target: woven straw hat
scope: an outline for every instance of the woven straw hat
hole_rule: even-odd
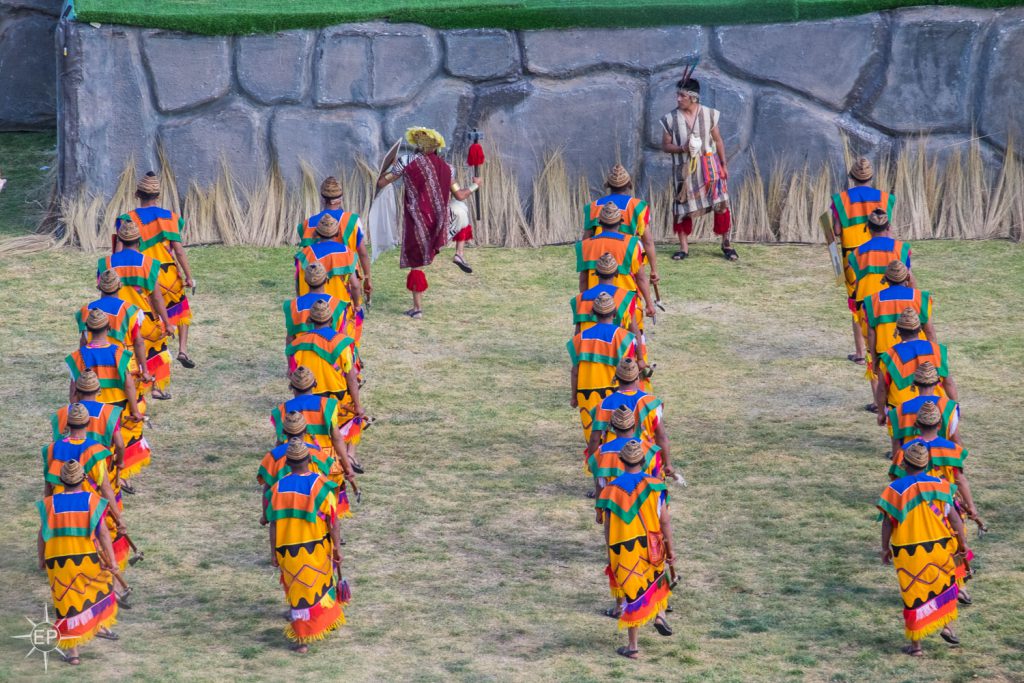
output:
[[[607,292],[603,292],[593,301],[593,310],[595,314],[603,316],[612,314],[615,310],[615,301]]]
[[[329,305],[326,300],[320,299],[314,303],[310,310],[309,317],[315,323],[326,323],[332,321],[332,313]]]
[[[328,279],[327,271],[323,264],[318,261],[314,261],[305,268],[304,275],[305,280],[308,286],[313,287],[317,287],[324,284]]]
[[[317,223],[315,230],[318,236],[325,238],[333,238],[338,234],[339,230],[338,222],[329,214],[324,214]]]
[[[869,228],[876,231],[881,231],[889,227],[889,220],[886,211],[882,209],[875,209],[868,217]]]
[[[99,391],[101,387],[98,375],[91,369],[87,369],[78,375],[78,377],[75,382],[76,389],[80,392],[88,394],[94,393]]]
[[[426,152],[431,152],[439,149],[443,149],[446,145],[444,137],[436,130],[420,126],[407,128],[405,136],[407,142],[417,147]]]
[[[912,332],[920,330],[921,326],[920,318],[918,314],[913,308],[908,307],[903,309],[898,318],[896,324],[897,329],[900,330]]]
[[[622,164],[615,164],[611,170],[606,180],[606,185],[612,188],[621,188],[631,184],[631,176]]]
[[[111,268],[102,273],[98,279],[98,288],[102,293],[111,294],[118,292],[121,287],[121,281],[117,272]]]
[[[137,182],[137,192],[150,195],[159,195],[161,191],[160,181],[154,172],[150,171]]]
[[[596,270],[599,275],[607,276],[614,275],[618,270],[618,260],[610,253],[605,253],[596,261]]]
[[[70,460],[65,462],[60,471],[60,479],[66,486],[75,486],[81,483],[85,477],[85,473],[81,464],[76,460]]]
[[[299,366],[290,376],[290,386],[299,391],[305,391],[311,388],[316,384],[316,380],[315,376],[311,370],[305,366]]]
[[[616,368],[615,377],[623,382],[635,382],[639,377],[639,368],[636,360],[630,357],[625,357],[620,360]]]
[[[130,217],[121,217],[117,232],[118,237],[123,241],[128,242],[133,242],[139,240],[141,236],[139,228]]]
[[[941,423],[942,417],[941,412],[937,404],[930,401],[923,403],[919,409],[916,419],[916,423],[922,426],[930,427],[935,426]]]
[[[609,201],[602,205],[602,208],[598,218],[599,222],[603,225],[616,225],[622,223],[621,211],[614,203]]]
[[[618,454],[620,458],[626,465],[636,465],[642,462],[644,458],[644,451],[639,441],[635,440],[630,440],[625,443]]]
[[[928,448],[922,443],[916,442],[904,449],[904,462],[918,468],[925,468],[929,465],[930,456]]]
[[[89,331],[101,331],[107,329],[109,326],[109,319],[106,313],[97,308],[91,309],[86,320],[86,326]]]
[[[870,181],[873,177],[874,174],[871,162],[866,157],[859,157],[849,171],[850,176],[859,181],[864,182]]]
[[[285,434],[292,435],[298,435],[306,431],[308,424],[306,419],[302,413],[297,411],[290,411],[285,415],[282,427]]]
[[[612,426],[618,430],[632,430],[635,426],[635,413],[628,406],[622,405],[615,409],[612,414],[611,421]]]
[[[304,460],[309,457],[309,453],[308,448],[301,438],[292,438],[288,440],[288,446],[286,452],[286,458],[288,461],[295,462]]]
[[[74,427],[81,427],[87,425],[90,421],[91,417],[86,407],[81,403],[73,403],[68,410],[67,425]]]
[[[933,363],[927,361],[918,366],[914,373],[913,382],[918,385],[927,386],[933,386],[937,384],[941,381],[938,373]]]
[[[320,187],[320,192],[321,196],[327,199],[335,199],[339,198],[344,194],[341,186],[337,179],[333,176],[328,176],[322,183]]]
[[[906,281],[909,275],[909,270],[903,262],[899,260],[892,260],[887,266],[884,275],[885,279],[894,284],[900,284]]]

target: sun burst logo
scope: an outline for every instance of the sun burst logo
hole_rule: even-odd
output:
[[[52,653],[57,651],[62,658],[64,654],[59,647],[61,636],[54,623],[49,620],[48,607],[44,604],[44,616],[42,622],[35,622],[30,617],[25,617],[32,627],[28,633],[12,636],[13,638],[28,640],[31,646],[26,658],[37,652],[42,653],[44,664],[44,671],[48,671],[48,657]]]

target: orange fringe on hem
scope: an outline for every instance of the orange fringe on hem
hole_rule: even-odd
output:
[[[631,621],[623,620],[621,617],[618,622],[618,626],[619,630],[635,627],[639,627],[654,620],[667,606],[669,596],[667,596],[656,603],[653,609],[646,618]]]
[[[301,637],[297,635],[290,623],[283,630],[285,637],[294,642],[300,644],[308,644],[325,639],[328,633],[346,624],[346,619],[343,612],[337,620],[315,636]]]
[[[151,456],[147,456],[146,458],[126,468],[120,469],[118,475],[120,479],[127,479],[140,473],[145,468],[151,464]]]
[[[62,638],[58,644],[61,649],[69,649],[81,646],[93,640],[101,628],[111,628],[117,624],[116,614],[100,622],[100,626],[96,630],[89,634],[81,637],[71,638]]]
[[[926,628],[915,630],[909,630],[905,629],[905,635],[908,640],[915,641],[924,639],[927,636],[939,631],[946,626],[954,621],[958,618],[958,612],[954,611],[953,613],[947,615],[938,621],[928,625]]]

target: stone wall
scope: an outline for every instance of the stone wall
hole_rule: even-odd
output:
[[[0,0],[0,131],[37,130],[52,130],[56,124],[56,58],[54,48],[54,33],[62,2],[58,0]]]
[[[668,157],[660,151],[659,117],[674,107],[674,85],[682,63],[698,52],[705,103],[720,109],[733,178],[748,172],[753,156],[764,169],[779,161],[794,166],[842,165],[841,131],[858,152],[888,151],[923,131],[937,151],[981,134],[985,156],[997,161],[1012,130],[1024,131],[1024,109],[1014,105],[1024,85],[1024,10],[989,11],[954,8],[922,8],[825,21],[755,26],[540,31],[468,30],[438,31],[416,25],[369,23],[258,36],[206,37],[118,26],[62,24],[57,47],[68,50],[60,68],[61,184],[64,193],[88,190],[110,194],[129,154],[141,170],[156,167],[156,146],[162,143],[183,190],[191,180],[207,186],[217,176],[222,155],[242,181],[259,179],[275,159],[291,183],[299,177],[299,159],[309,160],[320,173],[337,171],[359,157],[373,160],[411,124],[431,125],[458,144],[470,126],[487,131],[486,147],[512,167],[525,193],[545,152],[562,148],[571,172],[587,173],[596,186],[601,171],[620,159],[646,182],[662,183],[668,174]]]

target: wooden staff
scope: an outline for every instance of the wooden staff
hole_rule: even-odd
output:
[[[120,571],[116,562],[107,556],[105,551],[98,543],[96,546],[97,554],[101,563],[110,567],[109,571],[116,582],[122,587],[123,591],[122,595],[126,596],[132,592],[132,588],[127,583]]]
[[[129,565],[134,566],[136,563],[145,560],[144,552],[139,550],[138,548],[127,534],[123,534],[126,540],[133,553],[132,557],[128,561]]]

